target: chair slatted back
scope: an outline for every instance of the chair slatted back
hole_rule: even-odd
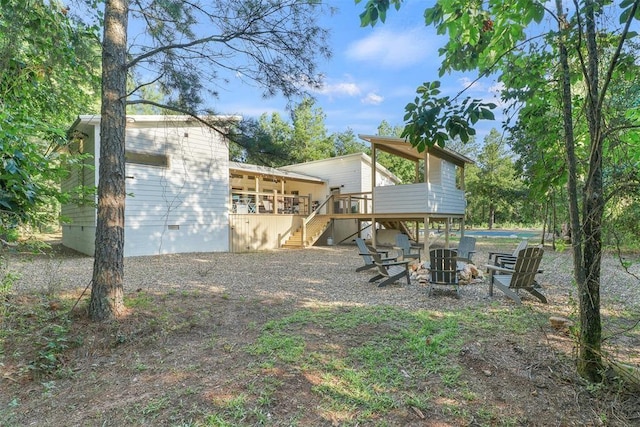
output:
[[[400,233],[396,235],[396,245],[401,248],[405,253],[409,253],[411,246],[408,236],[405,234]]]
[[[356,238],[355,240],[361,256],[362,256],[364,261],[366,265],[370,265],[374,263],[373,257],[370,255],[371,251],[362,238]]]
[[[476,238],[467,236],[463,236],[465,237],[461,237],[457,250],[458,256],[467,259],[471,259],[470,253],[475,251],[476,242]]]
[[[513,250],[512,256],[517,257],[521,250],[526,249],[528,245],[528,240],[522,240],[518,245],[514,251]]]
[[[429,252],[430,258],[430,272],[431,282],[437,284],[457,284],[458,279],[457,268],[457,251],[448,249],[434,249]]]
[[[540,247],[529,247],[531,248],[522,249],[518,254],[513,270],[514,270],[509,287],[514,289],[521,288],[531,288],[535,280],[535,276],[538,271],[544,251],[544,249]]]

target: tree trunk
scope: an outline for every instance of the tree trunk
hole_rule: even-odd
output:
[[[96,239],[92,287],[89,313],[92,320],[100,321],[115,318],[124,311],[123,294],[124,264],[124,220],[125,198],[125,137],[126,115],[126,56],[127,46],[128,0],[106,0],[105,5],[104,32],[102,62],[103,66],[102,79],[102,91],[98,196]]]
[[[494,222],[495,218],[495,207],[492,202],[491,204],[490,202],[489,207],[488,224],[488,228],[489,230],[493,229]]]
[[[543,225],[541,243],[544,248],[545,242],[545,235],[548,231],[548,223],[547,218],[548,220],[549,206],[549,199],[547,199],[544,210],[543,219]]]
[[[554,251],[556,250],[557,220],[557,214],[556,195],[555,190],[552,190],[552,230],[553,232],[552,247]]]
[[[589,170],[585,186],[583,205],[584,237],[584,260],[583,269],[586,273],[583,281],[578,282],[580,305],[580,324],[578,372],[583,377],[591,381],[600,381],[602,368],[601,345],[600,287],[602,244],[601,224],[604,208],[602,165],[603,146],[601,113],[599,106],[599,88],[598,59],[594,4],[593,0],[585,0],[586,43],[588,52],[587,73],[588,95],[587,99],[586,114],[589,127],[591,150],[589,160]]]

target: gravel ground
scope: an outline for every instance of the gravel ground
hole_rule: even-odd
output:
[[[373,305],[386,304],[407,308],[453,309],[495,303],[514,304],[499,291],[489,298],[486,278],[483,282],[462,286],[460,299],[450,290],[437,290],[431,297],[427,296],[426,288],[415,279],[408,285],[404,281],[382,288],[368,282],[374,271],[355,272],[355,268],[363,264],[355,246],[346,246],[316,247],[303,250],[282,250],[267,252],[237,254],[225,253],[200,253],[126,258],[125,263],[125,292],[143,291],[150,292],[193,291],[213,292],[236,298],[259,299],[286,299],[301,305]],[[13,289],[17,292],[57,292],[87,288],[92,274],[93,258],[73,253],[64,253],[59,256],[23,256],[10,258],[10,270],[18,272],[20,276]],[[570,299],[576,300],[576,290],[573,284],[570,253],[555,253],[549,247],[545,252],[542,264],[544,271],[538,278],[549,301],[548,311],[566,315],[571,309]],[[640,265],[636,264],[631,268],[631,275],[623,270],[618,259],[608,255],[604,258],[601,291],[602,307],[637,310],[640,305]],[[484,264],[490,250],[496,249],[488,242],[483,241],[478,244],[474,260],[480,266]],[[522,292],[524,302],[533,306],[541,306],[537,300]]]

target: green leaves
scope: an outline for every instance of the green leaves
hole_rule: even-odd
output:
[[[403,0],[368,0],[364,11],[359,15],[361,22],[361,27],[372,26],[372,27],[380,20],[383,24],[386,19],[387,11],[392,3],[397,11],[400,7]],[[360,0],[355,0],[356,5],[362,1]]]
[[[633,19],[640,20],[640,9],[637,4],[637,0],[625,0],[621,2],[620,6],[623,11],[620,16],[619,19],[620,24],[624,24],[631,18],[633,13]]]
[[[406,105],[404,119],[407,124],[400,137],[405,138],[421,152],[428,146],[438,145],[444,147],[448,140],[458,138],[464,143],[468,142],[476,133],[472,126],[480,120],[494,120],[493,110],[497,106],[492,103],[484,103],[480,100],[468,98],[457,104],[447,96],[440,97],[440,81],[423,83],[417,90],[418,96],[411,102]]]

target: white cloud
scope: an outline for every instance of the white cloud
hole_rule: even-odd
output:
[[[352,43],[348,47],[345,54],[351,59],[359,61],[374,63],[386,68],[401,69],[419,63],[430,55],[435,55],[433,47],[429,41],[424,27],[415,27],[417,28],[400,31],[393,31],[386,29],[380,29],[375,31],[367,37]]]
[[[326,84],[321,87],[321,88],[316,90],[316,92],[324,95],[331,96],[357,96],[361,94],[361,89],[356,83],[348,82],[338,82],[340,83]]]
[[[468,77],[462,77],[458,79],[458,81],[459,82],[462,88],[466,88],[464,89],[470,91],[472,90],[477,92],[480,91],[485,91],[486,89],[484,84],[479,80],[475,80],[475,81]]]
[[[371,92],[369,92],[365,97],[361,99],[362,104],[373,105],[378,105],[382,103],[384,99],[383,97],[375,93]]]
[[[489,87],[489,91],[494,94],[498,95],[500,94],[503,89],[504,91],[505,86],[503,82],[495,82],[494,84]]]

